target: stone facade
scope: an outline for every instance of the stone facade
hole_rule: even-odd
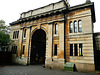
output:
[[[56,3],[51,4],[37,9],[22,13],[20,17],[17,21],[10,23],[11,27],[11,39],[14,41],[12,45],[11,45],[12,51],[13,53],[12,56],[12,60],[13,62],[25,65],[30,64],[31,51],[32,51],[33,46],[32,44],[33,34],[35,34],[35,32],[39,30],[43,30],[45,32],[46,36],[46,42],[45,61],[45,65],[47,68],[60,69],[64,69],[64,64],[67,62],[71,62],[75,63],[76,70],[79,71],[95,71],[94,55],[93,38],[93,24],[95,21],[94,3],[91,2],[71,7],[69,6],[68,2],[63,0]],[[24,53],[22,53],[23,47],[24,46],[25,46]],[[72,26],[70,28],[70,24],[71,22]],[[13,46],[15,47],[12,48],[12,46]],[[14,51],[12,50],[16,50],[17,51]],[[26,36],[26,37],[23,36],[27,35]],[[91,66],[91,70],[90,68]]]

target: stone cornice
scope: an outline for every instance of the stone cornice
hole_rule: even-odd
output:
[[[72,10],[75,10],[87,7],[91,6],[95,3],[85,3],[83,4],[74,6],[69,8],[70,12]]]
[[[27,24],[27,26],[23,26],[20,28],[21,30],[25,28],[32,28],[30,27],[35,26],[39,24],[41,25],[45,24],[49,24],[49,25],[54,23],[55,22],[64,22],[65,21],[64,17],[62,18],[60,18],[57,20],[58,19],[49,21],[41,22],[33,23],[28,26]]]

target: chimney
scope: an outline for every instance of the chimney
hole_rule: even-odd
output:
[[[91,0],[86,0],[86,3],[91,3]]]
[[[65,0],[65,1],[68,6],[69,7],[70,7],[69,0]]]

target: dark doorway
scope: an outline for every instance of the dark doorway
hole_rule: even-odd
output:
[[[33,33],[31,47],[31,53],[30,60],[30,64],[45,64],[45,59],[46,45],[46,34],[44,30],[40,29],[38,30],[37,30]]]
[[[99,38],[100,33],[94,33],[94,40],[93,38],[94,44],[94,53],[95,65],[95,70],[100,70],[100,36]]]

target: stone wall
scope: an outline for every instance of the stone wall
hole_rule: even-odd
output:
[[[94,58],[94,54],[93,39],[93,26],[91,16],[91,9],[89,8],[86,8],[82,9],[70,12],[68,16],[68,20],[67,21],[68,23],[66,23],[65,34],[66,34],[65,37],[65,42],[66,58],[66,62],[71,62],[75,63],[76,70],[79,71],[95,71]],[[69,31],[69,23],[71,22],[73,22],[73,26],[74,24],[75,20],[77,23],[77,32],[74,32],[74,27],[73,27],[73,31],[71,34]],[[78,29],[78,21],[81,20],[82,24],[82,32],[79,32]],[[83,54],[84,55],[80,56],[79,51],[79,44],[82,44],[82,48]],[[73,54],[71,57],[70,51],[70,47],[71,43],[73,46]],[[75,55],[75,44],[77,44],[78,55]],[[91,65],[92,69],[89,68]]]

